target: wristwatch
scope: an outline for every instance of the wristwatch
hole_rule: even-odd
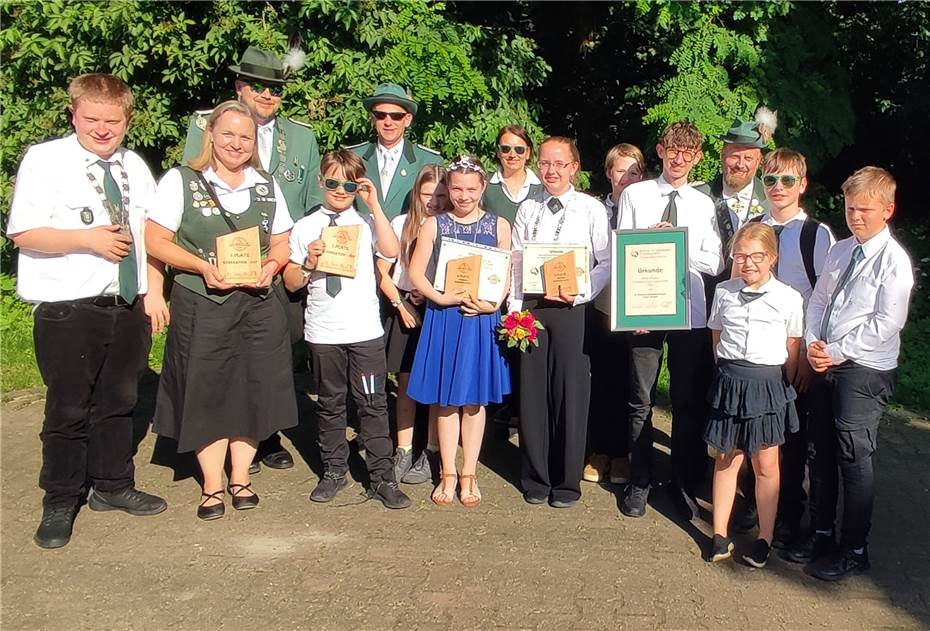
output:
[[[391,306],[396,309],[397,308],[402,304],[403,300],[403,299],[399,298],[391,301]]]

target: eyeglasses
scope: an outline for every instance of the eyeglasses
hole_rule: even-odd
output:
[[[358,183],[350,181],[331,178],[323,178],[323,184],[326,189],[332,191],[336,191],[341,187],[345,192],[351,194],[356,193],[359,187]]]
[[[741,265],[745,263],[748,258],[754,263],[758,264],[764,261],[767,254],[764,252],[754,252],[749,254],[738,253],[733,255],[733,260],[737,265]]]
[[[375,111],[371,111],[371,113],[375,119],[380,121],[386,119],[384,118],[390,117],[394,121],[401,121],[406,115],[407,117],[407,112],[395,112]]]
[[[766,188],[774,187],[779,180],[785,188],[792,188],[801,179],[799,176],[782,174],[783,175],[764,175],[762,178],[763,186]]]
[[[539,161],[538,166],[541,170],[544,169],[553,168],[558,171],[562,171],[574,163],[574,161],[570,162],[554,161]]]
[[[670,147],[665,149],[666,157],[670,160],[675,160],[680,155],[685,162],[689,163],[693,161],[696,156],[697,152],[692,150],[684,150]]]
[[[507,154],[513,151],[518,155],[522,155],[526,152],[528,147],[524,146],[516,145],[508,145],[502,144],[498,146],[500,154]]]
[[[267,89],[273,97],[281,97],[284,91],[284,86],[276,84],[268,84],[258,81],[252,80],[249,84],[253,91],[259,94],[263,93]]]

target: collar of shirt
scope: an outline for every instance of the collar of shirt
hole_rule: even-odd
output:
[[[387,148],[378,141],[376,149],[379,160],[383,161],[388,156],[389,156],[395,159],[400,155],[404,147],[405,139],[402,140],[392,148]]]
[[[78,140],[76,134],[72,134],[69,138],[74,140],[72,148],[77,156],[82,160],[85,166],[91,165],[102,159],[99,155],[93,153],[82,146]],[[123,164],[123,155],[125,151],[124,147],[120,147],[107,159],[105,159],[106,162],[115,163],[122,168]]]
[[[525,169],[525,178],[521,188],[527,188],[531,185],[542,183],[532,169]],[[490,177],[489,182],[495,184],[503,182],[503,176],[501,170],[497,169]]]
[[[766,212],[761,220],[761,222],[767,225],[773,226],[777,225],[786,226],[798,221],[802,222],[807,219],[807,216],[803,209],[799,209],[799,211],[785,222],[779,222],[772,216],[771,211]]]
[[[722,194],[725,199],[738,198],[742,200],[751,200],[754,185],[754,181],[750,181],[750,183],[741,190],[733,192],[728,189],[724,183],[724,185]]]
[[[233,188],[219,177],[212,166],[203,171],[204,179],[211,183],[216,187],[224,191],[233,193],[252,188],[254,186],[259,183],[266,183],[269,181],[261,176],[256,170],[251,167],[246,167],[244,179],[237,187]]]
[[[864,257],[863,260],[868,260],[883,250],[890,239],[890,231],[887,225],[879,233],[863,243],[859,243],[856,239],[856,244],[862,247]]]
[[[756,288],[750,288],[742,278],[739,279],[741,283],[740,291],[744,290],[748,293],[754,293],[763,294],[775,288],[774,283],[778,282],[773,273],[766,282]]]
[[[673,191],[677,191],[680,196],[684,196],[691,188],[689,184],[684,184],[676,188],[669,183],[661,173],[655,180],[659,191],[662,196],[666,197]]]
[[[559,212],[564,211],[569,205],[575,195],[575,191],[574,186],[570,186],[566,192],[556,196],[551,194],[545,190],[542,200],[543,206],[546,206],[550,198],[556,197],[562,203],[562,208]]]
[[[331,210],[324,206],[319,207],[321,212],[328,217],[335,215],[338,217],[345,217],[350,218],[358,215],[354,205],[340,212],[338,212]]]
[[[276,121],[273,117],[271,120],[264,124],[258,126],[258,130],[259,134],[273,134]]]

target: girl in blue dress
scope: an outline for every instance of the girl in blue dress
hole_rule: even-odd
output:
[[[420,231],[408,271],[411,283],[429,300],[409,380],[408,395],[416,401],[433,406],[437,421],[442,473],[431,498],[438,506],[452,503],[458,481],[461,503],[466,506],[476,506],[481,500],[475,475],[485,424],[485,406],[489,403],[498,403],[511,389],[508,367],[495,336],[500,304],[493,304],[467,295],[464,290],[442,293],[433,288],[436,268],[442,237],[511,250],[510,226],[506,220],[484,210],[478,205],[486,185],[486,173],[476,158],[463,156],[449,164],[447,185],[452,211],[427,218]],[[462,473],[457,476],[455,462],[461,427],[463,453]]]

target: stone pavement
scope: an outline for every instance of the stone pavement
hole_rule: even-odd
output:
[[[3,406],[0,436],[2,455],[2,511],[0,552],[1,626],[5,629],[608,629],[824,628],[857,629],[930,627],[930,421],[899,412],[889,413],[882,426],[878,459],[878,499],[872,544],[873,572],[840,585],[823,584],[804,575],[801,568],[774,558],[763,571],[734,562],[710,566],[701,559],[711,529],[704,519],[687,525],[675,523],[661,489],[654,494],[646,518],[634,520],[620,516],[615,488],[586,484],[581,506],[566,511],[524,504],[515,485],[519,467],[517,446],[489,431],[478,474],[484,500],[478,508],[437,507],[429,502],[430,485],[405,487],[415,502],[410,510],[392,512],[361,497],[362,485],[355,482],[330,505],[314,505],[305,499],[320,470],[309,419],[292,435],[306,459],[289,471],[264,471],[253,479],[263,503],[248,513],[228,510],[226,518],[205,524],[194,517],[200,489],[178,464],[163,466],[166,451],[145,428],[153,398],[152,380],[143,385],[137,477],[139,487],[167,497],[169,511],[150,519],[80,510],[71,544],[55,552],[38,549],[31,539],[41,513],[37,482],[42,391],[20,393]],[[660,474],[669,467],[665,447],[658,445]],[[355,479],[364,479],[362,461],[353,453]],[[738,552],[752,541],[738,538]],[[667,418],[657,425],[667,431]]]

